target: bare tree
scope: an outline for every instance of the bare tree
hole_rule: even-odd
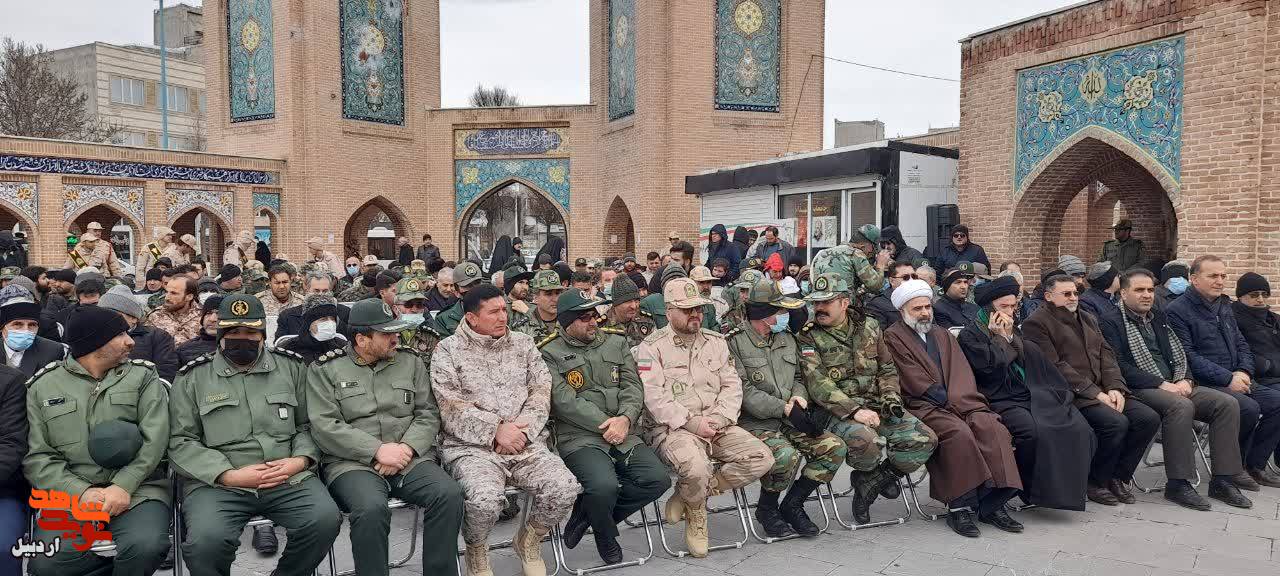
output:
[[[470,98],[470,103],[472,107],[501,107],[520,106],[521,102],[518,96],[504,87],[495,85],[491,88],[487,88],[482,85],[478,85]]]
[[[51,67],[51,57],[41,45],[30,46],[5,38],[0,49],[0,133],[22,136],[104,142],[116,136],[122,130],[120,126],[106,123],[101,118],[89,113],[87,107],[88,95],[83,92],[73,78],[58,75]]]

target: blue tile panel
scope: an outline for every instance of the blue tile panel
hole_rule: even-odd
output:
[[[782,13],[781,0],[716,0],[715,107],[719,109],[747,111],[778,112],[780,104],[781,17]]]
[[[460,216],[473,201],[498,186],[514,179],[520,179],[552,197],[566,212],[570,212],[570,161],[566,159],[514,159],[510,160],[455,160],[455,186],[456,214]]]
[[[53,157],[44,157],[0,154],[0,171],[13,171],[130,178],[178,180],[232,184],[277,185],[280,177],[275,172],[214,168],[205,168],[135,162],[119,162]]]
[[[231,123],[274,118],[275,112],[274,53],[271,0],[228,0],[227,16],[228,26],[228,85]]]
[[[608,35],[609,120],[613,120],[632,115],[635,109],[636,67],[635,41],[636,37],[635,4],[636,0],[611,0],[608,5],[610,25]]]
[[[404,125],[404,103],[403,20],[406,7],[404,0],[340,0],[340,29],[343,112],[344,118],[396,125]]]
[[[256,215],[259,208],[268,207],[277,215],[281,215],[281,203],[279,194],[269,193],[254,192],[252,197],[253,201],[253,209]]]

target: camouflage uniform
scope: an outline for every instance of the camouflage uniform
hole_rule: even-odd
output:
[[[743,270],[736,282],[726,287],[722,295],[729,308],[719,319],[719,329],[722,334],[727,334],[733,329],[746,324],[745,309],[745,301],[742,294],[742,290],[749,289],[765,276],[760,271],[752,269]]]
[[[811,277],[816,278],[827,273],[839,273],[849,288],[848,292],[853,296],[855,305],[859,305],[864,296],[868,299],[881,292],[886,281],[883,272],[875,267],[869,260],[867,255],[859,249],[846,245],[823,249],[814,257],[811,269]],[[880,236],[879,229],[872,225],[865,225],[855,232],[853,241],[866,241],[878,246]]]
[[[288,296],[286,302],[279,302],[269,289],[253,295],[263,304],[264,311],[267,316],[278,316],[282,310],[302,305],[305,301],[300,293],[291,291]]]
[[[157,260],[171,252],[176,252],[176,246],[164,240],[164,236],[176,235],[172,229],[165,227],[157,227],[154,231],[155,240],[141,247],[135,261],[135,288],[140,289],[144,286],[146,281],[145,276],[146,272],[152,268]]]
[[[242,286],[242,293],[249,294],[257,294],[261,292],[269,290],[269,280],[264,272],[256,270],[249,270],[244,272],[244,283]]]
[[[605,316],[605,323],[603,327],[609,329],[617,331],[625,336],[630,347],[634,348],[657,329],[656,325],[651,317],[638,313],[631,322],[622,322],[617,319],[612,308]]]
[[[540,342],[547,337],[555,333],[559,327],[554,317],[550,321],[546,321],[541,318],[539,310],[534,305],[527,314],[527,321],[517,327],[513,327],[514,330],[531,336],[535,342]],[[530,284],[530,288],[534,293],[549,292],[559,293],[565,291],[556,272],[546,269],[535,274]]]
[[[461,322],[464,315],[460,296],[458,301],[447,309],[437,313],[433,320],[433,327],[436,333],[442,337],[452,336]],[[462,262],[454,270],[454,280],[459,289],[468,288],[483,281],[483,273],[479,266],[472,262]]]
[[[527,522],[536,530],[549,528],[563,522],[581,489],[575,477],[546,445],[551,389],[551,376],[531,338],[516,332],[497,339],[477,334],[463,321],[453,335],[442,340],[435,350],[430,370],[433,389],[440,409],[443,432],[440,445],[442,462],[462,486],[466,496],[463,537],[469,547],[483,546],[506,501],[505,490],[508,483],[534,496]],[[500,423],[527,423],[524,431],[529,440],[521,453],[513,455],[498,454],[492,445]]]
[[[375,296],[374,288],[365,286],[360,282],[359,282],[340,293],[336,299],[340,302],[354,302]]]
[[[96,268],[108,277],[119,276],[123,275],[123,268],[112,247],[109,238],[100,238],[93,242],[94,245],[92,251],[84,241],[76,245],[73,251],[89,266]],[[81,269],[75,263],[73,258],[69,257],[62,268]]]
[[[148,314],[144,322],[145,325],[168,333],[173,337],[175,347],[199,336],[202,325],[202,310],[198,302],[193,300],[184,310],[175,315],[161,305]],[[158,294],[163,300],[164,292]]]

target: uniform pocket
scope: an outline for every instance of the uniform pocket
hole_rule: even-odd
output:
[[[275,437],[291,437],[295,432],[298,401],[294,392],[281,392],[266,394],[265,399],[269,411],[264,416],[263,428]]]
[[[253,428],[251,418],[240,406],[239,398],[234,397],[229,397],[198,405],[206,445],[210,447],[216,447],[247,440]]]
[[[47,432],[49,444],[54,447],[61,447],[82,441],[86,431],[84,419],[79,417],[77,400],[73,398],[65,398],[59,403],[52,405],[48,405],[48,401],[41,407],[41,411]]]
[[[390,411],[392,416],[399,418],[404,418],[412,415],[416,400],[416,390],[413,381],[396,381],[391,384],[393,390],[392,407]]]
[[[372,415],[376,409],[376,400],[373,394],[368,390],[363,382],[353,381],[338,382],[336,387],[335,396],[338,401],[344,420],[351,422],[357,419]]]
[[[139,394],[137,390],[130,391],[116,392],[108,395],[109,402],[112,410],[112,416],[116,419],[120,419],[128,421],[137,421],[138,404]]]

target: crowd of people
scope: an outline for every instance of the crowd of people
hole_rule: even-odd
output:
[[[907,245],[897,227],[860,226],[847,243],[810,255],[769,228],[758,237],[744,227],[713,226],[698,266],[694,246],[672,232],[669,247],[637,257],[568,260],[563,239],[553,238],[529,261],[519,238],[500,237],[489,260],[444,261],[428,234],[416,249],[403,237],[390,267],[371,255],[335,255],[316,237],[304,243],[309,257],[297,264],[241,232],[215,269],[166,227],[141,251],[137,278],[124,277],[115,255],[90,224],[62,269],[7,266],[0,271],[0,537],[16,542],[28,529],[30,489],[63,491],[108,513],[117,555],[107,558],[69,548],[27,563],[35,575],[151,574],[172,557],[170,512],[175,496],[183,502],[182,559],[193,576],[228,575],[248,519],[261,515],[288,532],[275,575],[309,575],[328,553],[346,513],[357,574],[386,574],[392,497],[422,508],[422,573],[451,574],[458,570],[457,534],[465,541],[465,573],[489,576],[489,531],[518,508],[507,489],[516,488],[532,497],[512,546],[526,576],[546,574],[540,543],[557,526],[566,547],[576,548],[589,531],[605,564],[623,560],[617,524],[673,489],[662,510],[665,522],[684,525],[684,543],[693,558],[709,553],[708,499],[759,481],[755,519],[769,536],[820,535],[803,503],[848,464],[852,519],[869,525],[875,500],[898,497],[909,474],[926,468],[931,497],[947,506],[946,522],[958,535],[977,537],[983,524],[1012,534],[1024,531],[1009,502],[1069,510],[1134,503],[1133,476],[1157,433],[1164,449],[1165,499],[1193,510],[1253,506],[1244,492],[1280,488],[1272,462],[1280,459],[1280,318],[1268,310],[1269,282],[1252,271],[1235,277],[1235,301],[1223,293],[1232,274],[1214,254],[1151,266],[1128,221],[1121,221],[1095,264],[1065,254],[1030,284],[1014,261],[993,267],[965,225],[953,228],[950,244],[921,252]],[[1193,486],[1201,435],[1212,465],[1205,495]],[[253,547],[274,555],[279,543],[270,525],[255,528]],[[0,559],[0,573],[17,573],[22,559]],[[36,523],[36,541],[57,535]]]

